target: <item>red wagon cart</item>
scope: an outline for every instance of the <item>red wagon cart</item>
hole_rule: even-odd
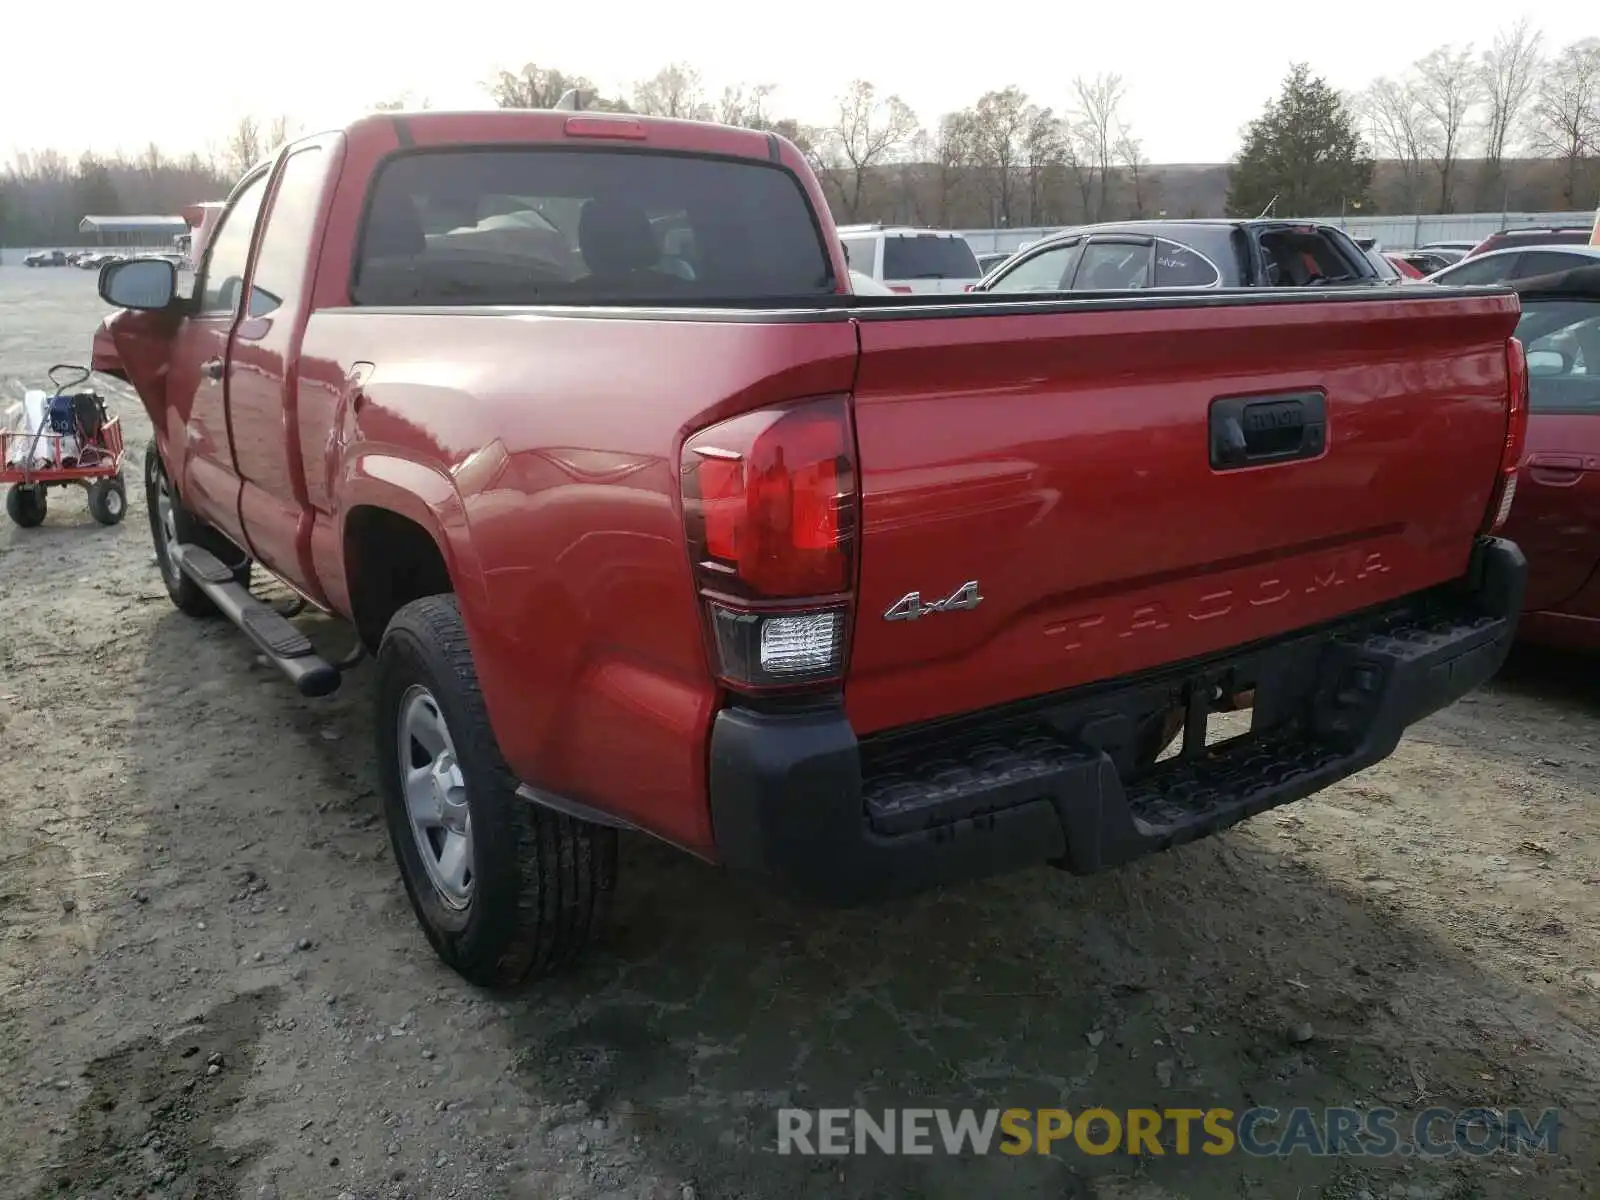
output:
[[[126,514],[127,504],[123,475],[124,442],[120,419],[108,413],[104,399],[94,390],[72,391],[90,378],[91,369],[60,363],[50,369],[49,377],[56,390],[34,411],[25,399],[21,428],[0,431],[0,484],[10,484],[6,497],[6,512],[15,524],[26,529],[41,524],[47,512],[47,488],[83,485],[87,492],[89,513],[102,525],[117,525]],[[76,373],[68,380],[57,379],[60,372]]]

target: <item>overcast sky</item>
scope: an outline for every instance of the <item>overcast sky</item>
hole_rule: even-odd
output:
[[[0,28],[0,154],[52,146],[68,152],[136,150],[152,140],[175,152],[219,145],[239,115],[288,113],[310,130],[340,124],[377,101],[408,90],[440,107],[475,107],[487,102],[481,83],[497,69],[530,61],[588,75],[607,90],[621,90],[673,59],[692,61],[713,91],[736,81],[776,83],[775,112],[825,124],[833,97],[850,78],[862,77],[904,97],[928,123],[989,89],[1015,83],[1042,104],[1065,105],[1073,76],[1116,71],[1126,80],[1125,116],[1154,162],[1225,161],[1236,148],[1239,128],[1261,110],[1293,59],[1304,59],[1339,88],[1354,89],[1381,73],[1397,73],[1440,42],[1488,44],[1497,30],[1527,13],[1554,45],[1600,32],[1594,6],[1570,0],[1515,6],[1476,0],[1393,0],[1295,5],[1025,0],[997,4],[911,3],[889,0],[850,5],[733,3],[723,0],[430,3],[425,0],[274,0],[269,4],[214,3],[134,5],[97,0],[12,0]]]

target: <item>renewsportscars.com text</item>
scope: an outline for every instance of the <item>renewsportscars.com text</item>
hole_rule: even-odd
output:
[[[1226,1108],[1111,1109],[1089,1108],[1076,1113],[1065,1109],[780,1109],[777,1114],[777,1153],[821,1156],[969,1154],[1045,1155],[1070,1149],[1089,1155],[1222,1156],[1240,1153],[1258,1157],[1453,1157],[1556,1152],[1561,1117],[1556,1109],[1529,1116],[1519,1110],[1430,1108],[1408,1119],[1392,1108],[1277,1109],[1257,1106],[1238,1113]]]

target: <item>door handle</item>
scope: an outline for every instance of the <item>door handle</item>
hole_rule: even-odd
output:
[[[1583,470],[1573,467],[1533,464],[1528,468],[1531,478],[1540,483],[1550,486],[1569,486],[1578,482],[1583,477]]]
[[[224,376],[224,361],[220,358],[213,358],[202,363],[201,368],[203,375],[207,378],[219,382]]]
[[[1326,400],[1322,393],[1310,391],[1272,395],[1217,398],[1211,402],[1209,417],[1210,462],[1213,470],[1230,470],[1252,465],[1317,457],[1323,452],[1326,438]]]
[[[1546,452],[1537,452],[1529,455],[1526,463],[1530,477],[1539,483],[1551,486],[1568,486],[1578,482],[1583,477],[1585,462],[1581,455]]]

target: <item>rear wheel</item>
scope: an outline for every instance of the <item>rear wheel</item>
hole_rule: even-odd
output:
[[[120,474],[111,478],[96,481],[88,486],[87,504],[91,516],[99,523],[106,526],[118,525],[126,515],[127,507],[125,484]]]
[[[23,528],[36,527],[44,521],[47,511],[46,489],[42,484],[28,485],[15,485],[7,492],[6,503],[7,514],[16,525]]]
[[[501,756],[491,731],[455,598],[444,594],[406,604],[390,622],[378,654],[376,733],[381,790],[391,841],[411,903],[427,938],[442,960],[472,983],[506,988],[552,972],[577,958],[602,932],[616,880],[616,830],[545,810],[515,795],[519,783]]]
[[[176,488],[170,479],[155,444],[151,442],[147,448],[144,472],[147,507],[157,562],[168,594],[175,606],[188,615],[202,618],[216,613],[216,607],[196,582],[183,573],[173,552],[174,547],[183,544],[197,544],[210,551],[226,563],[238,561],[242,556],[240,551],[214,530],[190,514],[183,506]],[[251,561],[245,557],[242,564],[235,572],[235,580],[248,587]]]

